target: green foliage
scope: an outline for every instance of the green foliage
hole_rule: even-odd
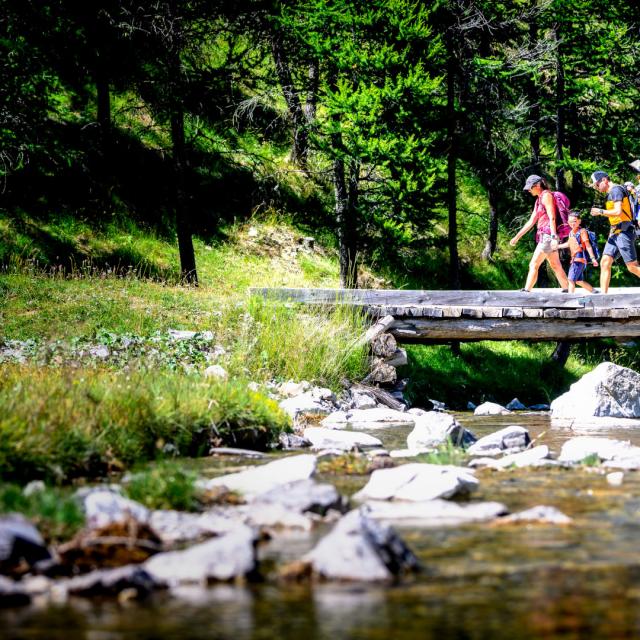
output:
[[[45,486],[29,491],[18,485],[10,483],[0,483],[0,513],[20,513],[29,518],[44,536],[47,542],[55,542],[72,537],[84,525],[84,516],[78,503],[73,497],[69,489]]]
[[[173,509],[187,511],[197,510],[200,504],[196,487],[197,474],[185,469],[183,463],[163,461],[151,466],[147,469],[132,474],[124,485],[125,492],[128,497],[143,504],[151,509]]]
[[[456,356],[449,346],[408,346],[409,368],[402,373],[410,378],[408,394],[417,407],[428,398],[437,399],[456,409],[465,409],[468,401],[478,404],[485,401],[493,401],[504,405],[517,396],[524,404],[548,403],[590,369],[572,356],[564,368],[549,359],[554,345],[527,344],[520,342],[480,342],[462,344],[460,356]]]
[[[41,477],[64,481],[76,476],[98,476],[110,470],[122,470],[136,463],[164,456],[205,454],[212,443],[264,448],[283,430],[288,428],[288,419],[273,400],[250,390],[240,381],[225,383],[191,375],[157,371],[118,372],[44,368],[4,365],[0,386],[0,470],[4,479],[26,479]]]
[[[463,466],[466,462],[467,456],[462,448],[455,445],[450,441],[447,442],[437,447],[435,451],[420,455],[418,459],[430,464],[449,465]]]

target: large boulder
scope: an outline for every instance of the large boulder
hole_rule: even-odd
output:
[[[371,500],[389,500],[424,501],[439,498],[448,498],[458,494],[465,494],[474,491],[478,485],[478,481],[471,470],[465,468],[448,465],[410,463],[393,468],[380,469],[373,472],[367,485],[353,496],[356,500],[362,501]]]
[[[308,511],[323,515],[330,509],[342,510],[343,500],[337,490],[332,484],[324,483],[318,483],[311,479],[295,481],[261,494],[252,502],[250,506],[265,504],[278,504],[293,512],[300,513]]]
[[[476,439],[474,435],[460,424],[453,415],[438,411],[431,411],[412,414],[415,421],[414,428],[407,438],[407,445],[410,450],[423,449],[440,445],[449,441],[457,445],[463,446],[473,443]]]
[[[608,362],[604,362],[588,373],[570,387],[569,391],[554,400],[551,405],[551,414],[553,418],[568,418],[572,419],[598,417],[623,418],[640,418],[640,373],[633,370]]]
[[[485,402],[475,407],[474,411],[474,415],[479,416],[502,415],[507,415],[512,412],[501,405],[491,402]]]
[[[405,572],[418,570],[419,566],[417,558],[390,526],[379,523],[368,516],[366,507],[351,511],[340,519],[332,531],[319,542],[316,547],[304,557],[304,561],[310,564],[313,574],[324,579],[350,581],[388,581]]]

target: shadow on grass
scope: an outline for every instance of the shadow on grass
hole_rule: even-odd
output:
[[[462,343],[459,357],[454,354],[449,345],[428,346],[424,345],[414,345],[407,347],[409,364],[399,373],[410,380],[407,394],[414,406],[421,406],[427,398],[443,401],[452,409],[465,410],[469,401],[477,404],[488,400],[504,405],[516,397],[526,405],[549,402],[562,393],[578,378],[567,369],[550,359],[555,343],[530,345],[521,343],[480,343]]]

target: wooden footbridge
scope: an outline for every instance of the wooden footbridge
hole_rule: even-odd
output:
[[[385,318],[386,329],[400,343],[496,340],[556,341],[606,337],[627,338],[640,337],[640,288],[613,288],[606,294],[591,294],[579,289],[573,294],[562,293],[559,289],[536,289],[532,292],[508,290],[496,291],[449,290],[427,291],[420,290],[326,289],[306,289],[273,288],[269,289],[252,289],[253,293],[269,298],[303,304],[332,306],[345,305],[363,309],[375,321]]]

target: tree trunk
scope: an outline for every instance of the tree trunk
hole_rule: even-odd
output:
[[[307,93],[304,111],[305,118],[308,124],[312,124],[316,118],[316,112],[318,96],[319,82],[319,67],[318,62],[314,60],[309,64],[308,71]]]
[[[529,122],[530,130],[529,136],[531,151],[531,161],[530,172],[534,174],[540,175],[542,169],[540,159],[540,123],[541,115],[538,91],[534,81],[530,79],[527,84],[527,91],[530,108],[530,118]],[[529,26],[529,39],[530,49],[534,49],[537,42],[537,25],[534,19]]]
[[[105,159],[109,157],[110,153],[111,139],[111,117],[110,90],[108,72],[106,66],[106,62],[100,52],[97,52],[96,60],[95,79],[97,102],[97,120],[100,133],[101,145],[102,153]]]
[[[554,25],[554,36],[557,44],[556,53],[556,143],[555,154],[557,163],[556,176],[556,190],[565,192],[566,188],[563,163],[564,159],[565,129],[565,86],[564,65],[562,55],[562,44],[559,29],[559,25]]]
[[[482,259],[487,260],[491,260],[496,249],[497,245],[498,223],[498,199],[494,183],[491,181],[488,186],[489,218],[489,224],[488,235],[486,243],[482,253]]]
[[[184,115],[181,105],[174,105],[171,115],[172,156],[173,154],[174,198],[175,214],[181,270],[181,275],[184,282],[197,286],[198,281],[189,212],[185,201],[184,184],[185,150]]]
[[[448,223],[449,227],[448,236],[449,256],[450,260],[449,281],[451,289],[460,289],[460,281],[457,232],[456,174],[456,128],[457,122],[455,100],[455,61],[452,40],[453,36],[449,30],[446,37],[448,57],[447,66],[447,109],[448,131],[447,173],[447,195]]]
[[[291,72],[287,58],[281,31],[277,26],[272,26],[270,40],[277,75],[287,106],[292,123],[293,135],[291,161],[304,169],[307,169],[308,147],[308,133],[306,127],[305,117],[299,96],[294,86]]]
[[[335,211],[338,234],[340,277],[340,287],[345,288],[357,288],[357,258],[353,216],[355,212],[350,205],[349,191],[347,187],[345,173],[345,164],[343,158],[336,158],[333,163],[333,176],[335,203]],[[339,137],[340,134],[333,134]]]

